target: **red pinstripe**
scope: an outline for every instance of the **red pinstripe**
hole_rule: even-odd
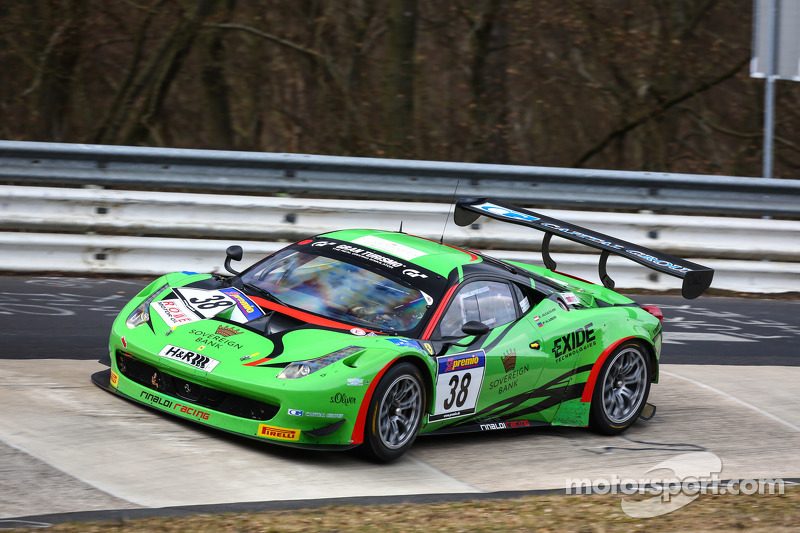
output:
[[[627,337],[615,342],[604,350],[594,364],[584,388],[581,399],[582,402],[591,402],[595,385],[601,369],[608,356],[622,343],[635,338],[636,337]]]

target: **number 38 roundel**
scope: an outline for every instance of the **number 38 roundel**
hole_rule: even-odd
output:
[[[229,295],[218,290],[210,290],[182,287],[173,289],[191,308],[204,318],[212,318],[228,308],[233,307],[236,303]]]
[[[485,371],[486,358],[484,350],[478,350],[458,354],[441,356],[437,358],[438,368],[436,386],[436,400],[433,414],[429,416],[429,421],[434,421],[474,414]]]

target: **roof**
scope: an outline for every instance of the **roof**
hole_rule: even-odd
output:
[[[404,233],[369,229],[351,229],[326,233],[324,236],[353,243],[397,258],[429,270],[446,278],[455,269],[466,264],[481,262],[480,258],[475,254],[457,247],[440,243],[424,238]]]

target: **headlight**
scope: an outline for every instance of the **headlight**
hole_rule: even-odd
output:
[[[148,322],[150,317],[150,305],[158,296],[162,292],[170,286],[165,284],[152,293],[149,297],[133,310],[126,320],[126,324],[128,328],[132,329]]]
[[[363,349],[355,346],[349,346],[315,359],[291,363],[280,372],[277,377],[280,379],[295,379],[304,377],[321,369],[329,365],[345,358]]]

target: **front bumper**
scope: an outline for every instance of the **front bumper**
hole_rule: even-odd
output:
[[[318,449],[347,449],[358,445],[352,441],[352,432],[360,403],[345,412],[328,412],[317,410],[304,409],[305,405],[297,398],[298,394],[288,394],[287,402],[275,403],[259,401],[209,387],[209,383],[201,384],[176,375],[164,369],[157,368],[137,358],[122,356],[119,351],[111,353],[112,366],[110,370],[96,374],[92,378],[97,385],[106,390],[136,402],[178,417],[250,438],[282,445]],[[126,360],[120,365],[120,357]]]

